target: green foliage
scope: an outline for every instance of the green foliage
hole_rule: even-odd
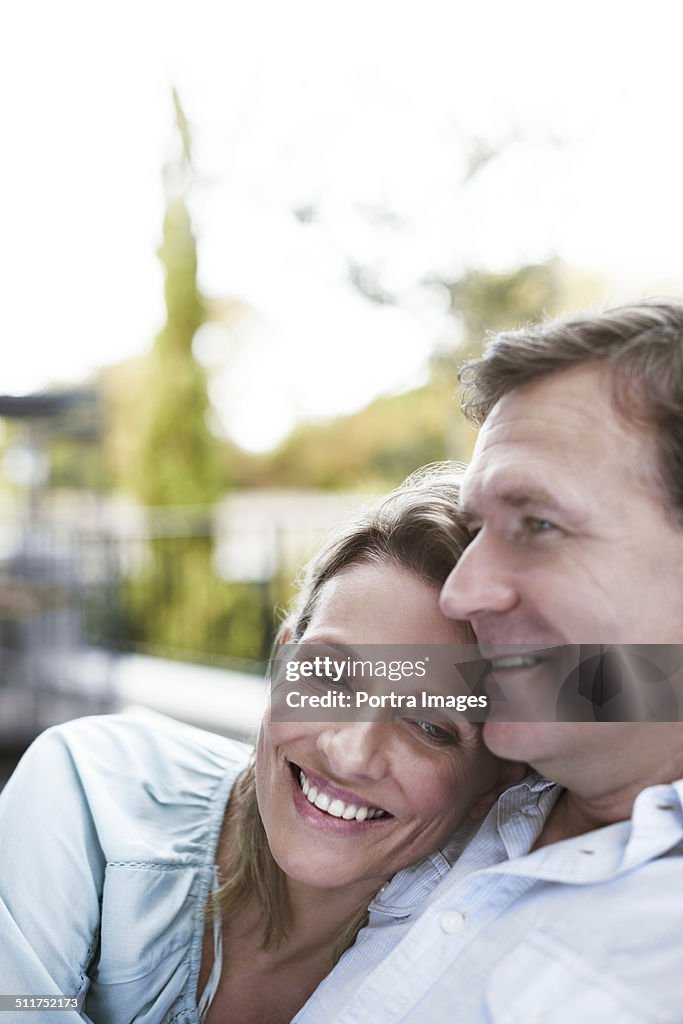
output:
[[[192,350],[193,337],[206,318],[206,305],[197,284],[197,249],[185,196],[191,168],[189,130],[176,93],[174,93],[178,129],[181,140],[181,156],[166,168],[167,200],[159,257],[164,268],[167,318],[144,368],[137,447],[131,479],[137,496],[147,505],[201,504],[213,501],[225,490],[226,478],[220,447],[207,424],[209,409],[206,375],[195,359]]]
[[[456,282],[446,282],[451,295],[451,313],[461,324],[463,339],[459,346],[440,351],[432,358],[429,384],[401,394],[379,398],[358,413],[322,423],[301,424],[272,454],[246,470],[250,485],[307,487],[325,489],[354,489],[385,490],[397,484],[420,465],[444,459],[468,461],[475,435],[459,412],[457,374],[458,367],[465,358],[480,353],[486,330],[500,330],[556,312],[564,293],[561,267],[556,261],[523,267],[506,275],[474,270]]]
[[[451,299],[451,311],[459,320],[464,330],[464,341],[459,350],[460,357],[479,352],[487,332],[497,332],[518,327],[525,323],[557,314],[563,297],[563,286],[561,266],[555,259],[539,264],[524,265],[509,273],[494,273],[478,270],[471,271],[457,281],[448,283]]]
[[[466,457],[469,442],[455,427],[458,414],[452,387],[440,380],[403,394],[379,398],[360,412],[324,423],[301,425],[261,466],[262,480],[270,486],[303,486],[322,489],[381,490],[393,486],[424,463],[450,458]]]
[[[49,483],[52,488],[97,492],[107,485],[108,480],[102,458],[100,441],[83,442],[75,446],[73,440],[55,436],[47,445],[50,467]]]
[[[526,323],[558,314],[566,297],[566,280],[563,265],[554,259],[544,263],[526,265],[508,273],[493,273],[474,269],[455,282],[441,282],[447,285],[451,298],[451,313],[458,321],[461,331],[461,342],[455,347],[437,349],[431,360],[431,373],[433,381],[445,378],[457,381],[458,369],[467,359],[477,357],[481,354],[488,334],[518,327]]]
[[[98,376],[98,383],[102,396],[105,426],[103,442],[103,458],[111,488],[132,495],[136,494],[140,463],[139,448],[141,432],[141,424],[148,373],[148,356],[124,361],[101,370]]]
[[[160,344],[151,355],[147,368],[148,389],[141,415],[141,421],[135,480],[137,496],[147,505],[205,504],[216,499],[226,490],[226,474],[223,469],[219,444],[211,434],[207,425],[206,383],[203,371],[192,358],[179,352],[166,352]]]
[[[185,359],[191,354],[191,346],[194,335],[205,319],[205,305],[197,284],[197,250],[188,209],[183,196],[169,196],[164,217],[162,241],[158,253],[165,272],[165,300],[167,312],[166,324],[156,343],[156,350],[164,356]]]
[[[159,256],[165,275],[166,321],[148,356],[112,368],[102,376],[108,426],[106,455],[116,480],[147,506],[208,506],[227,490],[227,455],[208,427],[209,405],[206,374],[194,357],[192,347],[195,334],[207,317],[207,304],[199,289],[197,248],[186,199],[191,177],[191,141],[188,123],[174,90],[179,155],[165,167],[166,205]],[[213,569],[211,523],[194,522],[188,536],[156,536],[145,542],[145,567],[122,581],[116,604],[102,610],[99,627],[114,645],[202,658],[227,656],[259,659],[271,633],[260,592],[246,585],[230,585],[218,579]]]
[[[276,587],[265,584],[227,583],[216,576],[212,563],[212,537],[207,535],[157,538],[147,543],[145,568],[122,582],[115,601],[91,611],[89,622],[90,635],[93,640],[111,646],[191,660],[224,662],[230,659],[265,660],[273,637]]]

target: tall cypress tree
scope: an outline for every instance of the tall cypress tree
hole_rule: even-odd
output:
[[[220,446],[207,425],[209,405],[205,372],[193,356],[192,343],[196,332],[206,319],[206,304],[197,283],[197,248],[187,201],[192,182],[192,158],[190,132],[178,94],[173,90],[179,151],[164,167],[166,204],[159,258],[164,268],[166,321],[155,342],[149,357],[135,479],[138,496],[147,505],[180,505],[209,503],[217,498],[225,486],[225,475],[221,465]]]

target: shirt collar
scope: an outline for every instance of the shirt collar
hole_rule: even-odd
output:
[[[526,856],[523,850],[509,861],[493,865],[486,870],[496,873],[511,874],[573,884],[589,884],[618,877],[676,849],[683,854],[683,780],[671,783],[644,788],[635,800],[631,818],[543,847]]]
[[[370,905],[368,910],[394,917],[408,917],[431,894],[441,880],[445,878],[466,847],[480,831],[491,827],[492,816],[498,815],[499,820],[504,819],[516,812],[518,808],[525,808],[531,813],[541,803],[546,803],[545,795],[560,788],[535,772],[531,772],[522,782],[508,789],[501,795],[484,822],[464,822],[445,845],[416,864],[400,871],[388,882],[383,885]],[[551,805],[539,811],[541,818],[538,828],[539,833]],[[511,842],[510,838],[506,844],[507,857],[513,855],[508,847]]]
[[[479,828],[479,822],[472,822],[468,820],[459,827],[444,847],[430,854],[415,864],[401,870],[382,886],[369,906],[369,911],[376,911],[392,917],[403,917],[410,916],[418,905],[426,899],[442,879],[446,877],[452,865]]]

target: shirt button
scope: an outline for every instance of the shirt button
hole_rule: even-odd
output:
[[[452,934],[460,930],[465,924],[465,918],[463,914],[457,911],[451,911],[443,914],[440,921],[440,925],[443,931],[447,934]]]

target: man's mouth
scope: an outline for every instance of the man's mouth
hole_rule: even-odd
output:
[[[358,803],[346,802],[337,797],[328,795],[321,786],[315,785],[308,777],[305,772],[296,765],[292,765],[294,775],[306,799],[319,810],[333,817],[349,821],[354,820],[360,822],[390,817],[389,813],[383,809],[375,806]]]
[[[542,661],[541,657],[528,654],[509,654],[487,659],[492,670],[498,670],[534,667]]]

